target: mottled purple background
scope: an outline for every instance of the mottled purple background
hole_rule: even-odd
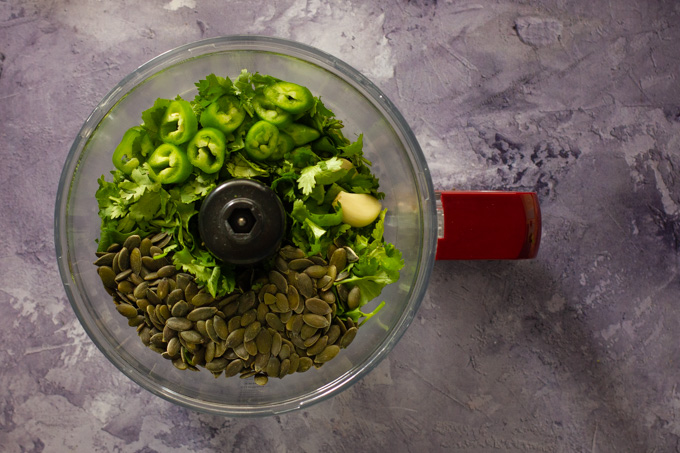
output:
[[[680,4],[675,1],[622,0],[603,2],[589,0],[351,1],[83,0],[0,0],[0,226],[2,233],[0,260],[0,449],[4,452],[313,452],[373,451],[669,452],[680,448],[679,344],[680,158]],[[396,103],[412,126],[425,152],[437,189],[527,189],[539,192],[545,220],[542,247],[537,260],[524,262],[437,262],[430,288],[414,323],[390,356],[355,386],[335,398],[302,411],[260,419],[229,419],[195,413],[173,405],[142,390],[106,361],[80,327],[62,289],[54,252],[53,209],[61,168],[78,129],[103,95],[132,70],[157,54],[194,40],[235,33],[271,35],[298,40],[334,54],[365,73]]]

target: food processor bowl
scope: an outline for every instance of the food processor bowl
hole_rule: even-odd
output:
[[[339,59],[306,45],[276,38],[251,36],[227,36],[189,44],[167,52],[144,64],[117,84],[95,108],[78,133],[63,168],[56,201],[55,222],[55,241],[59,268],[67,296],[84,329],[103,354],[124,374],[145,389],[169,401],[200,411],[230,416],[247,416],[277,414],[305,407],[330,397],[346,389],[373,369],[395,346],[413,319],[425,293],[435,258],[437,235],[437,221],[435,197],[426,161],[414,135],[401,114],[385,95],[363,75]],[[105,290],[93,264],[101,225],[95,195],[101,175],[110,180],[111,154],[127,129],[140,123],[142,111],[152,106],[156,98],[173,98],[178,94],[191,101],[196,93],[195,83],[212,73],[234,79],[242,69],[267,74],[308,87],[344,124],[344,135],[353,141],[362,133],[365,157],[372,162],[372,170],[379,179],[387,214],[385,221],[385,239],[400,249],[405,263],[398,282],[387,286],[378,298],[365,307],[369,311],[383,300],[385,307],[361,327],[353,343],[322,367],[276,379],[263,386],[238,378],[216,378],[205,370],[195,373],[177,370],[170,362],[143,345],[136,332],[117,311],[111,297]]]

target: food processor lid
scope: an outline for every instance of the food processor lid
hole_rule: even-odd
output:
[[[285,231],[285,212],[282,202],[273,190],[260,182],[249,179],[232,179],[216,187],[203,201],[199,211],[198,221],[200,237],[206,248],[222,261],[236,265],[252,265],[273,255],[280,247]]]

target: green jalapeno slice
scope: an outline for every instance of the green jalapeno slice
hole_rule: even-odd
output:
[[[321,136],[320,132],[313,128],[302,124],[297,123],[293,123],[281,127],[281,130],[285,132],[290,135],[294,142],[296,146],[300,146],[306,144],[315,140]]]
[[[238,128],[244,121],[246,114],[245,110],[240,106],[240,102],[236,97],[229,95],[224,95],[213,102],[201,113],[200,120],[200,124],[204,127],[210,127],[218,129],[225,134],[229,134]]]
[[[187,156],[191,164],[206,173],[210,174],[218,172],[224,164],[226,155],[226,139],[224,134],[216,128],[204,127],[197,132],[187,145]]]
[[[150,178],[163,184],[172,184],[184,182],[188,178],[192,171],[193,167],[186,154],[182,149],[175,145],[167,143],[164,143],[157,147],[148,159],[147,162],[150,168]]]
[[[291,113],[287,112],[271,102],[263,95],[257,95],[252,102],[257,116],[261,119],[269,122],[277,126],[281,126],[292,121]]]
[[[263,91],[265,97],[273,104],[290,113],[295,114],[303,112],[308,109],[313,105],[314,99],[312,94],[308,88],[289,82],[280,81],[265,87]]]
[[[150,138],[142,127],[138,126],[131,128],[126,131],[121,141],[116,148],[113,154],[113,162],[114,166],[125,174],[130,175],[134,169],[138,167],[146,160],[146,156],[152,153],[154,149],[153,144]]]
[[[187,142],[194,136],[198,129],[198,121],[190,103],[187,101],[178,99],[171,102],[168,106],[162,119],[160,126],[160,135],[163,142],[175,145],[179,145]]]
[[[279,131],[276,126],[266,121],[262,120],[254,124],[247,132],[245,140],[245,150],[250,157],[256,160],[264,160],[270,157],[277,147],[279,138]]]

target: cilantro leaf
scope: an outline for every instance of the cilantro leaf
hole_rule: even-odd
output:
[[[317,178],[324,178],[328,181],[333,182],[332,177],[335,172],[338,179],[342,176],[341,171],[343,170],[342,165],[342,161],[336,157],[333,157],[329,159],[322,161],[315,165],[307,167],[302,170],[299,178],[298,179],[298,187],[304,195],[310,195],[317,183]]]

